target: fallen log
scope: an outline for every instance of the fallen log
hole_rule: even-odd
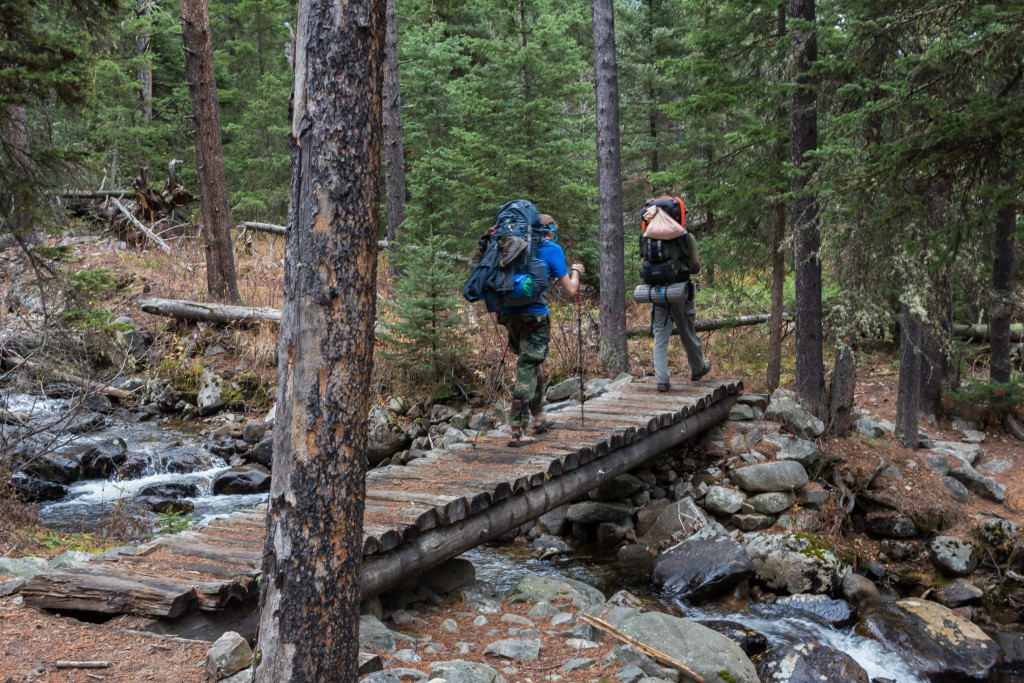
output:
[[[171,250],[167,243],[153,232],[140,221],[116,198],[111,197],[111,201],[132,224],[135,227],[145,234],[153,243],[165,253],[170,254]]]
[[[989,339],[989,325],[985,324],[976,324],[972,325],[960,324],[953,324],[953,337],[981,342],[987,342]],[[1015,324],[1010,326],[1010,340],[1014,342],[1019,342],[1024,341],[1024,324]]]
[[[35,361],[25,359],[13,353],[6,353],[3,357],[4,361],[16,368],[21,367],[46,373],[65,383],[81,387],[93,392],[122,400],[136,399],[136,395],[129,391],[91,380],[73,375],[56,368],[48,367]]]
[[[286,226],[255,222],[243,222],[239,226],[243,231],[247,230],[251,230],[279,235],[285,235],[287,231]],[[469,263],[470,258],[442,250],[437,253],[460,263]],[[388,249],[392,246],[402,249],[402,245],[398,243],[393,244],[386,240],[381,240],[377,242],[378,249]],[[408,245],[408,248],[417,249],[421,247],[413,245]]]
[[[581,612],[579,619],[625,643],[633,646],[656,661],[667,664],[698,683],[706,683],[704,678],[683,663],[658,650],[643,643],[627,635],[616,628],[603,619],[586,614]]]
[[[762,324],[770,320],[770,314],[736,316],[699,320],[695,321],[695,328],[697,332],[713,331],[728,328]],[[627,329],[627,337],[653,336],[651,326],[632,326]],[[789,313],[783,313],[783,321],[793,321],[793,315]],[[671,334],[678,335],[678,329],[674,327]]]
[[[246,325],[267,322],[280,325],[281,310],[268,307],[253,307],[155,298],[141,301],[140,305],[142,312],[196,322],[211,322],[228,325]]]
[[[65,199],[107,199],[112,197],[119,198],[127,194],[131,193],[131,190],[125,190],[96,190],[95,191],[71,190],[64,191],[60,196]]]
[[[60,669],[103,669],[108,668],[112,665],[107,661],[59,661],[55,662],[55,668]]]

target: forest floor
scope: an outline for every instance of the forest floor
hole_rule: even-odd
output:
[[[24,607],[16,596],[0,598],[0,683],[30,681],[152,681],[187,682],[204,680],[202,662],[210,643],[178,640],[125,630],[116,618],[100,625]],[[181,361],[183,345],[193,338],[223,348],[224,353],[201,359],[226,374],[250,373],[270,384],[276,379],[276,329],[267,326],[229,330],[206,326],[187,326],[139,312],[137,301],[149,297],[206,300],[205,269],[200,242],[183,242],[173,256],[112,249],[106,241],[77,243],[75,259],[65,267],[80,269],[109,268],[126,284],[104,303],[113,316],[129,316],[155,339],[148,363],[153,375]],[[851,436],[840,439],[824,439],[820,445],[838,466],[864,481],[883,460],[899,469],[905,478],[889,491],[897,508],[913,514],[939,509],[955,523],[943,533],[967,539],[979,517],[992,513],[1024,525],[1024,448],[994,423],[987,428],[986,455],[977,465],[996,458],[1010,462],[1012,467],[993,476],[1008,489],[1005,505],[974,497],[966,504],[952,497],[941,485],[939,476],[920,463],[921,453],[895,446],[891,440]],[[721,331],[703,336],[706,354],[715,364],[711,377],[743,378],[748,392],[764,391],[764,352],[768,341],[765,326]],[[283,239],[258,237],[251,248],[238,248],[239,289],[246,305],[279,307]],[[860,355],[855,403],[878,418],[895,421],[898,371],[893,348],[880,347]],[[0,556],[51,556],[69,548],[105,548],[117,539],[67,537],[27,524],[16,530],[0,505]],[[547,368],[551,381],[574,375],[579,362],[576,352],[576,311],[572,303],[554,304],[551,356]],[[471,357],[466,359],[478,385],[485,385],[502,352],[503,336],[494,325],[479,324]],[[485,642],[483,633],[477,633],[455,604],[426,609],[417,630],[442,638],[435,625],[445,618],[454,618],[460,625],[458,640]],[[843,533],[827,539],[855,566],[879,555],[879,542],[861,533]],[[0,287],[11,287],[30,273],[17,251],[0,252]],[[650,338],[630,340],[630,371],[635,375],[652,374]],[[570,656],[562,640],[543,636],[545,658],[537,667],[553,665]],[[948,416],[935,425],[922,424],[920,428],[935,440],[960,440]],[[925,556],[889,567],[905,576],[928,574],[932,570]],[[108,669],[56,670],[56,660],[98,660],[111,662]],[[377,369],[374,376],[375,389],[382,400],[398,382],[386,369]],[[723,310],[715,299],[698,302],[698,318],[751,311]],[[632,304],[627,313],[630,325],[646,324],[647,310]],[[671,345],[670,364],[685,374],[685,359],[678,344]],[[241,413],[260,418],[268,406],[264,401],[246,404]],[[597,369],[597,350],[589,345],[583,363]],[[792,383],[792,351],[790,347],[782,383]],[[934,582],[925,575],[921,580],[921,593],[929,591]],[[390,297],[382,279],[382,302]],[[429,670],[428,661],[414,667]],[[606,638],[601,648],[612,648]]]

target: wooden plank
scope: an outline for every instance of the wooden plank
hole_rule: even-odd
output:
[[[258,568],[262,566],[262,549],[248,549],[214,545],[195,541],[189,534],[177,534],[162,537],[156,541],[161,547],[170,548],[185,556],[191,556],[229,564]]]
[[[193,572],[199,575],[209,576],[217,579],[256,578],[261,573],[260,569],[199,562],[191,562],[186,559],[176,557],[160,559],[158,564],[169,572]],[[152,562],[149,558],[126,555],[119,558],[119,562],[125,563],[129,566]]]
[[[84,568],[71,568],[38,574],[27,582],[20,593],[26,604],[39,608],[61,610],[76,610],[106,614],[128,614],[172,618],[199,606],[199,599],[194,582],[162,578],[148,574],[121,570],[115,574]]]
[[[365,501],[365,508],[364,517],[377,516],[386,513],[400,515],[403,520],[416,525],[419,530],[426,531],[436,527],[439,523],[439,515],[435,507],[429,505],[406,502],[399,506],[389,501],[379,501],[372,498],[368,489]]]
[[[468,512],[467,502],[464,496],[436,494],[380,486],[376,484],[371,487],[368,481],[366,492],[367,500],[387,501],[399,503],[413,503],[433,506],[437,512],[440,524],[452,524],[465,518]]]

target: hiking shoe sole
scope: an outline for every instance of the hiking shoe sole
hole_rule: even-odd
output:
[[[665,392],[669,391],[671,387],[670,383],[657,383],[657,391],[661,392]]]
[[[704,377],[710,372],[712,365],[711,361],[707,360],[703,360],[702,370],[698,373],[691,375],[691,381],[697,382]]]

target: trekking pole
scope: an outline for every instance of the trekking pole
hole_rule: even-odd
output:
[[[584,406],[585,398],[583,387],[583,355],[582,332],[581,328],[582,324],[581,307],[581,284],[578,280],[577,285],[577,311],[578,333],[579,366],[580,372],[581,410],[581,427],[585,426]],[[580,278],[578,272],[576,277]]]
[[[484,423],[489,406],[497,380],[500,375],[507,353],[509,346],[509,342],[507,339],[503,354],[496,373],[492,381],[492,385],[485,405],[485,409],[475,434],[472,450],[475,450],[479,436],[480,430]]]

